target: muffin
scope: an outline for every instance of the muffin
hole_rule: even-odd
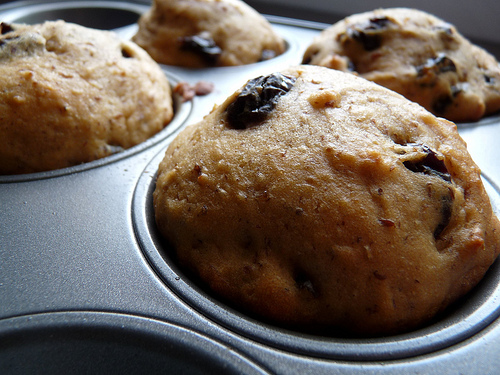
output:
[[[71,166],[101,158],[141,143],[164,128],[173,118],[171,90],[168,80],[156,62],[143,50],[134,43],[120,40],[114,33],[86,28],[61,21],[33,25],[1,24],[0,47],[0,137],[2,144],[0,151],[0,174],[18,174],[52,170]]]
[[[199,68],[217,66],[235,66],[248,64],[272,58],[283,53],[285,49],[285,43],[282,37],[277,34],[267,20],[252,8],[242,1],[238,0],[154,0],[151,8],[139,19],[139,29],[133,40],[147,51],[159,63],[186,67]]]
[[[480,175],[453,123],[434,116],[420,106],[394,92],[354,75],[321,67],[305,65],[251,80],[198,123],[187,127],[170,144],[160,165],[153,199],[157,226],[180,265],[226,302],[263,321],[297,330],[335,334],[377,335],[398,333],[421,327],[477,284],[500,252],[500,227],[483,186]]]
[[[455,27],[432,15],[418,10],[401,8],[381,9],[351,16],[324,30],[310,45],[303,56],[303,62],[354,73],[395,91],[420,104],[434,114],[456,122],[476,121],[485,116],[500,110],[500,65],[494,57],[462,36]]]

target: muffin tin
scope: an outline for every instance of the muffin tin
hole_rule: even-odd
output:
[[[0,176],[0,374],[69,372],[76,373],[152,373],[169,371],[186,373],[305,374],[374,374],[426,373],[447,374],[464,373],[490,374],[500,367],[500,262],[496,262],[476,289],[422,329],[402,335],[376,338],[321,337],[280,329],[249,317],[218,300],[179,269],[155,228],[152,203],[156,169],[170,141],[186,126],[199,120],[249,79],[300,63],[303,51],[326,24],[268,16],[275,29],[287,40],[287,52],[271,60],[240,67],[197,69],[162,66],[171,83],[207,81],[216,84],[211,94],[186,102],[176,99],[174,120],[167,128],[144,143],[104,159],[61,170],[17,176]],[[22,1],[0,6],[0,20],[4,22],[42,22],[47,19],[63,19],[90,27],[115,30],[125,39],[135,34],[137,19],[150,5],[139,1],[64,1],[40,2]],[[474,159],[483,170],[483,179],[496,212],[500,212],[500,169],[497,162],[500,151],[495,141],[500,135],[500,116],[493,116],[472,124],[458,124]]]

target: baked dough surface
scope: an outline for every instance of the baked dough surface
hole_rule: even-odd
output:
[[[418,105],[389,90],[356,76],[330,69],[306,65],[250,81],[246,88],[235,93],[197,124],[188,127],[171,143],[159,168],[154,200],[155,215],[159,230],[168,241],[182,265],[193,272],[225,301],[267,321],[296,329],[317,330],[340,330],[363,335],[386,334],[406,331],[421,326],[478,283],[500,252],[500,228],[482,184],[479,170],[472,160],[454,124],[431,114]]]
[[[403,8],[389,8],[353,15],[325,29],[310,45],[303,56],[303,62],[351,72],[391,89],[420,104],[434,114],[455,122],[477,121],[484,116],[497,112],[500,108],[500,65],[494,57],[483,49],[473,44],[461,35],[454,26],[434,16],[419,10]]]
[[[2,25],[0,40],[0,141],[0,174],[14,174],[44,171],[67,167],[94,160],[141,143],[164,128],[173,117],[171,90],[168,80],[156,62],[151,59],[148,54],[134,43],[120,40],[114,33],[86,28],[61,21],[32,25]]]
[[[274,57],[281,54],[285,51],[285,43],[282,37],[275,32],[269,22],[260,14],[241,0],[154,0],[151,9],[142,16],[139,21],[139,31],[132,39],[146,50],[158,62],[164,64],[198,68],[216,66],[233,66],[249,64]]]

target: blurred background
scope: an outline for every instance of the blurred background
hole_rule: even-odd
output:
[[[408,0],[274,0],[245,0],[248,4],[263,14],[283,16],[330,24],[351,14],[367,11],[382,7],[414,7],[431,13],[455,25],[461,33],[474,41],[484,45],[500,43],[500,0],[421,0],[417,2]],[[150,4],[151,0],[127,0],[131,2]],[[17,3],[43,3],[48,1],[28,1],[24,0]],[[10,1],[0,0],[1,5]],[[87,0],[73,0],[78,2]]]
[[[408,0],[280,0],[246,0],[248,4],[265,14],[271,14],[311,20],[327,23],[332,23],[350,14],[373,10],[377,8],[398,7],[406,7],[417,8],[433,14],[456,26],[461,33],[469,38],[486,42],[500,43],[500,0],[421,0],[417,2]]]

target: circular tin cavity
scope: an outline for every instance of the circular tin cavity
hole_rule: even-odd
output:
[[[133,2],[107,1],[60,1],[44,2],[27,1],[14,4],[10,4],[0,7],[2,22],[34,24],[46,21],[65,20],[65,21],[96,29],[109,30],[120,28],[135,23],[143,12],[148,9],[147,5],[134,4]]]
[[[216,373],[221,374],[263,374],[267,373],[251,362],[233,349],[188,329],[166,323],[145,318],[107,313],[73,312],[61,312],[17,317],[0,321],[0,374],[55,374],[59,373],[84,374],[108,374],[113,373],[136,374],[158,374],[171,373],[194,374]]]
[[[29,181],[51,178],[83,171],[95,168],[115,162],[134,155],[151,147],[162,141],[181,127],[192,111],[192,101],[183,102],[181,98],[177,95],[173,95],[174,116],[170,123],[163,129],[152,137],[141,143],[128,149],[120,151],[116,153],[106,157],[89,162],[66,168],[49,171],[16,175],[0,175],[0,183],[5,183]],[[167,77],[173,90],[176,84],[181,81],[179,78],[164,70]]]
[[[156,176],[146,172],[139,179],[133,199],[132,216],[135,233],[146,258],[159,276],[182,300],[214,321],[236,332],[254,340],[286,351],[318,357],[341,360],[390,360],[407,358],[437,351],[449,347],[474,335],[487,326],[500,315],[500,307],[498,303],[500,296],[500,261],[496,261],[479,284],[464,298],[455,304],[424,328],[405,334],[387,337],[365,338],[332,337],[316,336],[279,328],[259,321],[244,314],[221,302],[190,278],[176,263],[173,251],[165,243],[156,228],[152,195],[156,184]],[[484,175],[483,180],[496,214],[500,214],[500,189]],[[152,161],[146,171],[156,170],[164,154],[160,153]]]

